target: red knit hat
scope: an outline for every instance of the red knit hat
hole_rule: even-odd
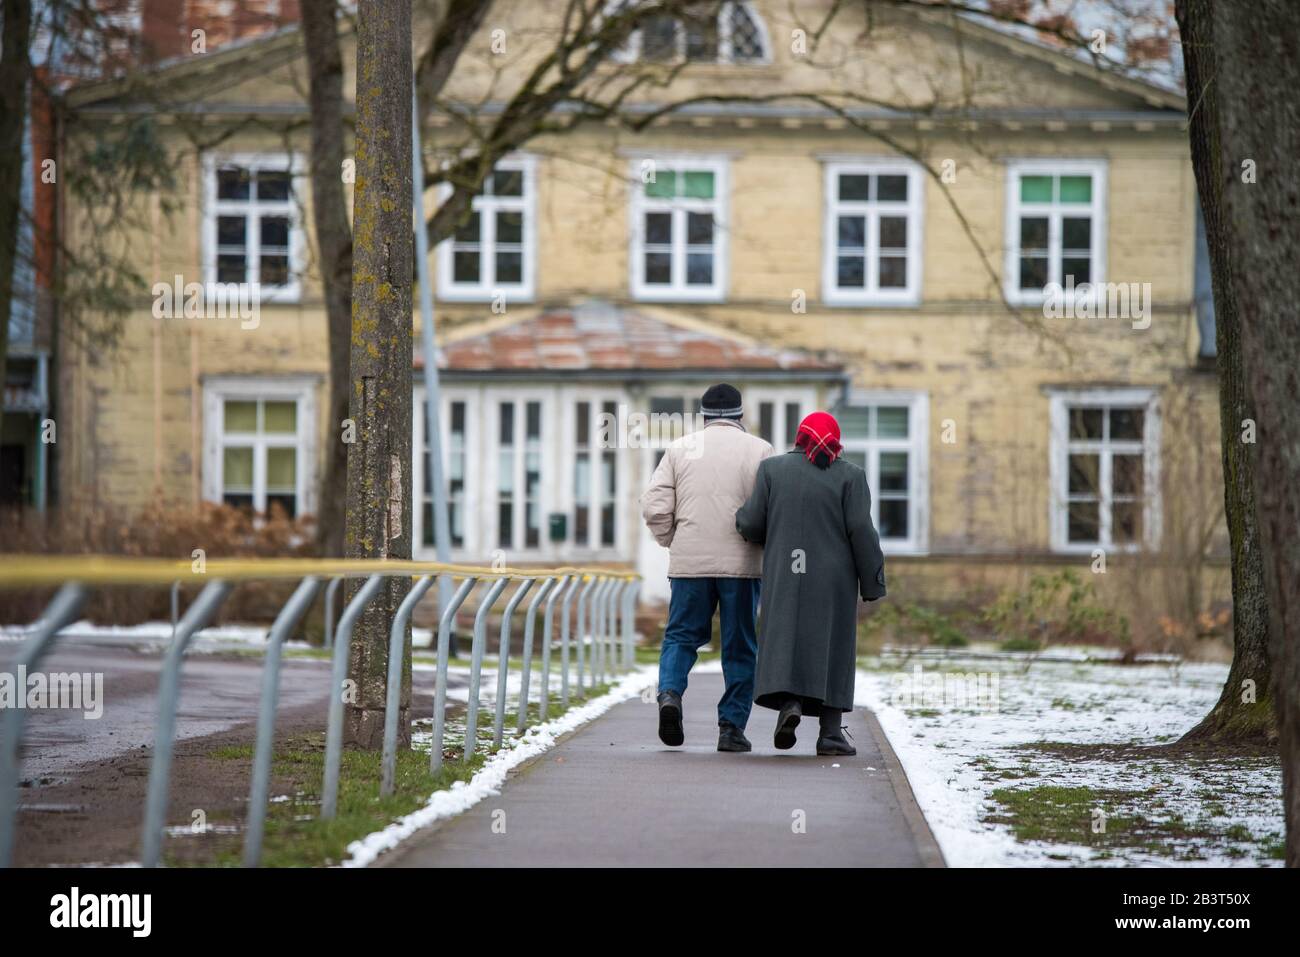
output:
[[[839,457],[842,451],[840,426],[833,416],[823,411],[814,411],[805,417],[799,425],[795,442],[796,448],[801,448],[810,462],[825,467]],[[825,454],[824,464],[817,462],[820,454]]]

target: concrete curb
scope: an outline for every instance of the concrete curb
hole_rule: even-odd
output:
[[[866,708],[859,708],[862,713],[882,755],[901,810],[912,832],[923,867],[932,868],[942,868],[947,866],[939,845],[915,798],[902,766],[874,712]]]

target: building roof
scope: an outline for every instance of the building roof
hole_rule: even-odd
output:
[[[596,300],[569,307],[553,309],[444,344],[439,366],[450,374],[617,374],[686,375],[723,370],[731,372],[798,378],[838,379],[844,376],[844,363],[803,350],[774,347],[685,320],[661,318]],[[424,366],[417,349],[416,368]]]

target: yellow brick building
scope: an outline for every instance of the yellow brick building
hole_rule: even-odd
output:
[[[641,117],[668,99],[690,101],[638,132],[605,120],[535,137],[498,165],[456,236],[432,252],[456,559],[635,562],[660,598],[666,557],[640,525],[636,500],[657,458],[654,448],[600,448],[601,412],[688,412],[707,384],[728,379],[744,391],[749,426],[782,446],[802,413],[828,407],[841,417],[849,456],[867,469],[896,588],[944,599],[1050,566],[1108,564],[1106,588],[1147,588],[1196,609],[1226,596],[1226,570],[1218,553],[1222,503],[1212,336],[1198,326],[1197,215],[1179,93],[968,20],[897,12],[868,21],[844,12],[814,45],[808,34],[831,6],[822,0],[724,4],[715,43],[673,23],[648,24],[607,68],[687,58],[668,86],[629,97],[623,112]],[[312,511],[325,442],[337,441],[338,424],[326,422],[326,321],[313,259],[304,63],[296,30],[165,67],[152,79],[180,106],[162,107],[119,82],[81,88],[69,97],[68,162],[86,131],[148,112],[176,156],[175,196],[141,198],[135,213],[149,225],[128,240],[141,272],[152,283],[261,280],[257,320],[155,318],[158,293],[141,302],[112,357],[61,349],[58,478],[61,498],[135,506],[159,498]],[[545,4],[500,3],[457,67],[446,98],[487,117],[546,47]],[[456,150],[464,133],[449,110],[421,118],[429,166]],[[433,550],[427,507],[416,511],[418,552]],[[74,248],[86,221],[71,203],[65,221]],[[1100,316],[1071,284],[1100,284]],[[422,449],[423,406],[416,401],[415,434]]]

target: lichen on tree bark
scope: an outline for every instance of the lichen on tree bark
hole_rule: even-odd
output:
[[[410,461],[412,452],[412,254],[411,93],[412,87],[411,4],[400,0],[361,0],[357,18],[356,161],[349,414],[356,426],[356,442],[348,454],[345,552],[348,557],[408,559],[412,556],[410,470],[393,464]],[[348,674],[356,684],[356,697],[346,710],[345,743],[372,750],[382,744],[390,622],[410,587],[409,579],[393,577],[356,622]],[[400,727],[403,740],[409,740],[410,674],[410,634],[408,625],[404,655]],[[358,580],[349,584],[349,598],[361,586]]]

